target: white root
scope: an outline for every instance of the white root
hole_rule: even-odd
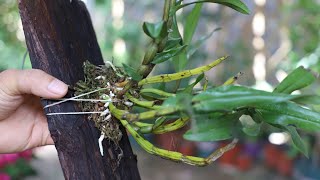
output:
[[[108,102],[106,102],[104,106],[104,107],[108,107],[110,103]]]
[[[110,120],[112,116],[111,115],[110,113],[103,121],[107,121]]]
[[[50,113],[46,114],[47,116],[60,115],[80,115],[95,114],[101,114],[104,112],[60,112],[58,113]]]
[[[133,103],[128,101],[127,101],[123,103],[125,104],[125,105],[129,107],[133,106]]]
[[[108,102],[112,102],[112,101],[108,99],[109,100],[105,99],[107,100],[101,99],[80,99],[82,98],[78,99],[72,99],[70,100],[70,98],[63,98],[59,99],[54,99],[57,100],[63,101],[62,100],[74,101],[89,102],[101,102],[103,103]],[[45,99],[45,98],[42,100],[53,100],[51,99]]]
[[[107,109],[103,111],[100,116],[107,116],[105,115],[109,114],[109,109]]]
[[[98,140],[99,148],[101,156],[104,156],[104,152],[102,143],[105,137],[104,133],[101,133],[101,135]]]
[[[116,95],[111,91],[110,90],[109,96],[112,98]]]
[[[46,109],[46,108],[54,106],[68,101],[72,101],[80,97],[86,96],[87,95],[92,94],[96,92],[108,89],[109,88],[103,88],[99,89],[89,92],[73,97],[67,99],[54,103],[48,105],[43,108]]]
[[[101,79],[104,80],[107,78],[104,76],[99,76],[94,79],[99,80]]]
[[[107,64],[111,66],[114,71],[117,72],[116,68],[115,67],[112,63],[113,62],[107,61],[105,61],[106,66]]]

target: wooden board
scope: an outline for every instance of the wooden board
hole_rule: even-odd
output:
[[[83,2],[76,0],[71,1],[67,0],[19,0],[19,8],[27,45],[33,68],[41,69],[70,85],[74,85],[78,80],[83,79],[83,61],[88,60],[95,65],[103,64],[103,60],[89,14]],[[79,115],[58,115],[48,117],[48,122],[51,135],[54,140],[58,153],[62,169],[64,173],[65,179],[70,179],[85,180],[92,179],[96,180],[109,179],[141,179],[137,167],[137,161],[126,135],[121,140],[120,145],[125,155],[117,165],[119,152],[113,144],[104,139],[104,148],[105,156],[101,157],[98,145],[98,139],[101,133],[94,127],[94,123],[87,120],[85,116]],[[72,112],[80,110],[75,103],[69,102],[46,109],[46,113],[51,112]],[[47,105],[51,101],[43,101],[43,105]],[[126,134],[125,128],[121,127],[123,134]]]

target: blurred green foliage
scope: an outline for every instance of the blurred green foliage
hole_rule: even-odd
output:
[[[318,0],[307,0],[309,1],[301,0],[297,0],[292,3],[286,4],[284,5],[287,18],[289,22],[290,38],[292,42],[292,50],[289,55],[290,60],[287,65],[299,66],[300,65],[310,68],[320,73],[320,63],[319,59],[320,55],[320,4]]]
[[[97,0],[96,3],[95,12],[91,12],[92,15],[101,20],[96,20],[103,23],[101,24],[96,25],[95,29],[97,34],[98,41],[105,61],[112,61],[118,66],[122,66],[121,63],[126,63],[130,66],[136,67],[140,64],[143,54],[143,48],[145,44],[146,37],[142,34],[142,22],[135,18],[130,16],[130,10],[138,9],[140,5],[140,7],[145,7],[149,5],[151,1],[142,2],[138,2],[130,0],[125,1],[125,9],[124,15],[120,19],[116,20],[112,17],[112,5],[111,1],[101,0]],[[120,54],[115,52],[115,46],[118,40],[125,42],[125,52]]]
[[[22,62],[23,56],[26,50],[26,45],[25,45],[21,22],[17,6],[17,1],[13,0],[3,0],[0,4],[0,68],[1,70],[9,68],[22,68]],[[29,62],[27,66],[30,67]]]
[[[95,0],[96,6],[92,14],[95,19],[98,19],[98,23],[102,22],[100,25],[96,26],[96,30],[98,38],[105,60],[111,60],[115,59],[115,64],[120,65],[125,62],[134,67],[140,64],[143,54],[143,49],[147,44],[145,43],[147,38],[142,32],[142,19],[151,19],[148,16],[148,11],[155,13],[159,8],[159,3],[155,3],[151,1],[143,1],[139,2],[131,0],[125,1],[125,10],[123,18],[122,16],[123,27],[115,27],[111,13],[112,9],[111,1],[101,0]],[[284,3],[284,10],[290,31],[290,38],[292,42],[292,50],[289,55],[289,61],[283,64],[288,71],[296,66],[303,65],[319,72],[320,72],[320,63],[319,59],[320,55],[320,10],[319,12],[320,5],[317,0],[296,0],[289,3]],[[17,1],[13,0],[3,0],[0,5],[0,69],[15,68],[21,68],[23,56],[26,50],[25,42],[17,5]],[[238,59],[252,59],[244,56],[248,56],[250,48],[243,54],[244,40],[239,39],[231,44],[239,44],[232,47],[227,43],[224,48],[232,49],[232,56]],[[120,39],[125,42],[126,50],[121,56],[114,53],[114,48],[115,42]],[[196,64],[193,60],[191,66],[196,66],[199,60],[209,58],[200,51],[196,53]],[[239,69],[246,72],[251,70],[250,62],[245,61],[244,63],[240,63],[241,67]],[[130,15],[134,9],[140,9],[137,16],[131,17]],[[167,66],[162,70],[158,70],[167,73],[174,69]],[[210,13],[210,19],[214,18],[214,21],[220,21],[217,14],[212,16]],[[231,75],[223,72],[222,76],[223,80]],[[236,71],[234,66],[226,65],[226,68]],[[27,59],[26,67],[31,67]],[[188,10],[181,15],[184,16],[189,12]]]

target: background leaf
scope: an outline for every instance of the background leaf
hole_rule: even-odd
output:
[[[283,128],[286,129],[289,133],[291,136],[291,137],[294,147],[304,154],[307,157],[309,157],[309,152],[306,145],[305,144],[299,134],[294,126],[288,126]]]
[[[184,30],[183,39],[185,44],[190,44],[192,40],[194,34],[198,24],[201,13],[201,12],[203,5],[201,2],[200,4],[196,4],[192,10],[188,15],[186,19],[186,22],[184,26]]]
[[[128,76],[132,77],[132,79],[136,81],[140,81],[143,77],[133,68],[129,66],[128,65],[123,63],[124,70],[127,74]]]
[[[298,90],[310,85],[311,84],[316,80],[316,77],[308,70],[300,66],[292,72],[275,88],[273,92],[280,93],[285,93],[289,94],[296,90]]]
[[[199,115],[199,114],[195,116],[195,120],[196,124],[190,130],[185,133],[183,137],[188,140],[195,141],[213,141],[224,140],[228,139],[233,138],[236,132],[240,130],[240,125],[238,120],[240,116],[240,114],[223,114],[215,113],[217,114],[205,115]]]
[[[210,33],[209,34],[202,37],[194,43],[190,45],[187,49],[187,57],[188,59],[203,45],[214,33],[215,32],[221,30],[221,28],[217,28],[215,29]]]
[[[272,124],[280,125],[285,127],[288,126],[293,125],[298,128],[301,129],[309,131],[318,131],[320,128],[320,113],[301,107],[291,102],[285,102],[281,103],[264,105],[259,105],[259,107],[257,107],[257,111],[260,113],[263,118],[265,122]]]
[[[183,43],[185,45],[189,45],[191,42],[197,26],[200,17],[202,6],[202,4],[198,4],[196,5],[195,5],[191,12],[188,15],[184,26]],[[177,72],[184,70],[186,67],[188,62],[187,51],[185,51],[178,56],[177,56],[173,59],[173,63]]]
[[[188,3],[183,4],[176,6],[175,11],[179,10],[179,9],[183,8],[192,4],[205,3],[215,3],[224,5],[233,9],[241,13],[245,14],[249,14],[250,12],[247,6],[240,0],[198,0],[200,1],[196,1]]]

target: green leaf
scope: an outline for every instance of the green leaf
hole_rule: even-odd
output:
[[[187,46],[188,45],[183,45],[185,46],[181,46],[168,50],[164,51],[160,53],[158,53],[152,62],[154,64],[158,64],[166,61],[180,54]]]
[[[171,49],[177,46],[177,45],[182,43],[182,38],[180,37],[176,38],[169,38],[168,41],[167,41],[165,46],[165,50]]]
[[[29,176],[36,175],[36,173],[34,169],[30,166],[29,162],[25,161],[27,160],[22,159],[18,159],[18,160],[15,165],[16,168],[19,169],[19,174],[20,178],[22,176]]]
[[[285,93],[289,94],[296,90],[298,90],[308,86],[313,83],[316,79],[316,78],[310,71],[306,69],[301,66],[302,67],[299,67],[292,72],[275,88],[273,92],[280,93]]]
[[[15,179],[19,177],[20,170],[18,170],[20,169],[16,167],[15,164],[9,164],[2,168],[2,171],[6,172],[11,178],[15,178]]]
[[[155,83],[154,88],[157,89],[164,91],[166,90],[166,83],[158,83],[160,84],[156,84]]]
[[[136,81],[140,81],[143,77],[138,73],[138,71],[131,67],[123,63],[124,70],[127,74],[129,76],[134,80]]]
[[[154,23],[144,22],[143,25],[143,29],[146,35],[147,35],[153,39],[157,39],[163,37],[167,34],[167,23],[163,21],[160,22],[156,23]]]
[[[193,4],[204,3],[215,3],[219,4],[224,5],[233,9],[241,13],[245,14],[249,14],[250,12],[247,6],[240,0],[198,0],[200,1],[196,1],[179,5],[174,8],[175,12],[176,11],[180,9]]]
[[[182,93],[178,93],[176,96],[170,97],[163,102],[162,107],[166,107],[164,108],[171,107],[179,107],[181,109],[189,109],[189,106],[190,108],[192,101],[191,103],[192,96],[190,94]]]
[[[183,93],[192,94],[194,86],[198,84],[204,77],[204,74],[202,74],[198,76],[195,82],[189,85],[182,91]]]
[[[282,128],[286,129],[291,136],[291,137],[294,147],[304,154],[307,157],[309,157],[309,152],[307,147],[302,139],[294,126],[287,126]]]
[[[262,104],[257,107],[256,111],[260,113],[263,118],[264,121],[271,124],[279,125],[287,127],[288,126],[292,125],[300,129],[303,129],[307,131],[319,131],[320,127],[320,113],[301,107],[294,103],[290,102],[284,102],[282,103],[274,104],[262,105]]]
[[[186,22],[184,25],[183,44],[188,45],[191,43],[194,33],[198,24],[199,19],[200,17],[202,6],[202,4],[197,4],[188,15],[186,21]],[[175,57],[173,60],[174,65],[177,72],[184,70],[186,67],[188,62],[187,51],[185,51],[180,54],[180,55]]]
[[[284,94],[273,93],[254,89],[246,87],[240,86],[222,86],[220,87],[214,88],[201,93],[195,96],[192,101],[194,102],[194,108],[198,111],[208,111],[227,110],[231,110],[242,107],[255,107],[259,106],[263,104],[273,104],[286,101],[299,97],[299,96],[290,95]]]
[[[247,115],[242,115],[239,119],[243,127],[242,130],[244,133],[250,136],[256,136],[260,133],[261,123],[259,123],[259,124],[254,121],[251,116]]]
[[[179,55],[172,58],[172,61],[175,69],[178,73],[180,70],[178,69],[181,69],[182,64],[180,62],[181,60],[184,61],[186,57],[186,52],[184,51],[183,53],[179,54]],[[176,14],[174,14],[173,17],[172,32],[170,34],[171,37],[174,38],[178,38],[182,39],[180,32],[178,26]],[[184,44],[182,40],[182,45]]]
[[[239,0],[210,0],[206,1],[197,1],[189,3],[181,4],[176,5],[171,13],[173,13],[174,21],[175,23],[176,19],[175,12],[180,9],[184,7],[192,4],[196,4],[190,13],[188,14],[186,22],[184,26],[184,33],[183,40],[184,44],[189,45],[191,42],[199,20],[203,3],[207,2],[210,3],[216,3],[225,5],[234,9],[240,12],[248,14],[250,12],[249,11],[245,4],[243,3]],[[196,48],[193,48],[189,53],[186,51],[177,56],[173,59],[174,66],[177,72],[184,70],[186,67],[188,62],[188,58],[195,52]],[[198,47],[200,47],[201,43],[199,41],[198,43]]]
[[[174,14],[172,17],[172,22],[171,31],[169,35],[170,38],[174,38],[174,39],[178,38],[182,39],[182,37],[178,27],[178,24],[176,15]]]
[[[221,30],[221,28],[217,28],[212,31],[212,32],[207,35],[202,37],[194,43],[189,46],[187,50],[187,57],[189,58],[204,44],[214,33],[215,32]]]
[[[192,40],[194,34],[197,27],[201,12],[201,10],[203,5],[201,2],[200,4],[196,4],[191,12],[188,14],[185,25],[184,26],[184,30],[183,39],[185,44],[190,44]]]
[[[306,105],[320,105],[320,96],[314,95],[304,95],[302,96],[297,98],[293,100],[294,102]]]
[[[244,114],[249,115],[252,117],[252,120],[259,124],[261,124],[262,121],[263,123],[263,116],[262,118],[261,113],[257,112],[254,108],[248,108]]]
[[[233,138],[235,134],[240,128],[239,122],[238,120],[240,116],[240,114],[222,114],[222,115],[217,113],[212,116],[202,115],[200,115],[196,116],[196,125],[191,128],[193,129],[191,129],[185,133],[183,137],[188,140],[195,141],[213,141],[224,140],[228,139]]]
[[[178,102],[178,99],[175,95],[174,97],[170,97],[165,100],[162,104],[162,107],[173,107],[177,106]]]
[[[186,67],[188,62],[187,55],[187,54],[186,50],[183,50],[183,52],[179,54],[180,55],[174,57],[172,60],[173,63],[176,71],[177,72],[183,71]]]

